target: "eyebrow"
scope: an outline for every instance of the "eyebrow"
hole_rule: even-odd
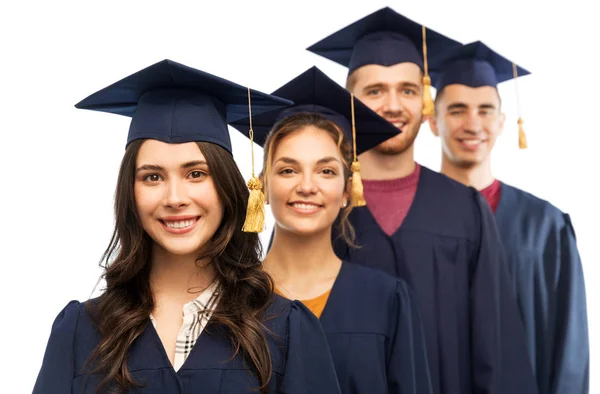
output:
[[[144,164],[136,169],[136,173],[143,171],[155,171],[159,172],[165,170],[164,167],[158,165],[148,164]],[[180,166],[182,169],[186,169],[202,165],[207,165],[207,162],[202,160],[196,160],[194,161],[190,161],[185,163]]]
[[[468,108],[467,104],[463,103],[453,103],[449,105],[448,104],[447,110],[449,111],[455,109],[464,109]],[[493,104],[489,103],[485,103],[478,106],[479,109],[494,109],[498,108]]]
[[[340,160],[332,156],[330,156],[321,159],[317,161],[317,165],[320,165],[335,161],[341,164]],[[298,164],[300,163],[296,160],[292,158],[286,157],[282,157],[275,161],[275,163],[279,162],[283,162],[287,164]]]

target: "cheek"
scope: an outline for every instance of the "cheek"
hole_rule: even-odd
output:
[[[323,195],[329,203],[340,204],[344,197],[345,187],[344,180],[340,178],[333,180],[334,179],[325,180],[321,182],[320,189]]]
[[[145,220],[147,215],[152,215],[157,208],[160,204],[160,186],[155,186],[151,188],[136,184],[134,187],[134,193],[136,205],[137,210],[141,220]]]

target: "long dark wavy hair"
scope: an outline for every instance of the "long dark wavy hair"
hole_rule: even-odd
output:
[[[219,285],[217,290],[220,295],[218,306],[211,318],[222,324],[229,330],[235,353],[241,353],[259,380],[261,392],[265,393],[272,374],[272,364],[264,327],[260,321],[273,296],[273,281],[263,270],[260,258],[262,250],[258,234],[242,232],[249,193],[244,180],[231,154],[219,146],[209,143],[197,142],[206,160],[224,211],[222,222],[197,261],[208,261],[213,265]],[[86,307],[100,335],[100,342],[90,356],[89,365],[93,365],[93,373],[100,373],[104,377],[96,392],[108,386],[114,388],[114,392],[124,392],[131,388],[139,386],[139,382],[135,382],[127,368],[127,354],[134,341],[144,331],[154,307],[154,301],[149,279],[151,250],[153,241],[142,227],[136,207],[134,188],[137,155],[144,140],[136,140],[127,147],[121,164],[115,196],[115,226],[111,241],[102,258],[101,265],[104,269],[103,277],[106,282],[106,289],[96,300],[87,302]]]
[[[264,189],[267,190],[268,176],[265,175],[270,173],[274,153],[279,143],[285,138],[310,126],[315,127],[327,133],[337,145],[342,159],[344,173],[345,187],[348,191],[352,173],[351,171],[352,153],[350,143],[341,128],[335,123],[324,116],[317,113],[301,112],[287,117],[275,124],[267,137],[264,146],[264,153],[263,168],[261,173],[264,181]],[[355,231],[349,220],[349,216],[353,208],[350,202],[346,207],[342,209],[338,217],[336,230],[338,230],[339,236],[350,246],[356,247],[355,240]]]

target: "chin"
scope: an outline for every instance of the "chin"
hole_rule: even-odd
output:
[[[310,237],[319,236],[324,235],[331,226],[308,225],[304,226],[300,225],[300,227],[297,222],[292,226],[288,226],[284,227],[287,232],[296,236],[309,238]]]

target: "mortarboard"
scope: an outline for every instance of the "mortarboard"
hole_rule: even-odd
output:
[[[475,88],[485,86],[490,86],[496,88],[498,84],[512,79],[516,80],[519,76],[530,75],[529,71],[517,65],[499,54],[480,41],[476,41],[455,49],[444,52],[432,57],[430,61],[432,83],[438,92],[448,85],[459,84]],[[519,113],[518,123],[519,127],[519,145],[522,150],[527,147],[523,125],[523,121]],[[517,101],[519,99],[517,90]]]
[[[77,104],[76,108],[100,111],[132,117],[126,145],[137,139],[154,139],[168,143],[207,142],[218,145],[232,153],[232,149],[227,122],[248,116],[249,110],[259,113],[294,104],[290,101],[255,91],[211,74],[166,59],[133,74],[89,96]],[[246,220],[242,231],[253,232],[260,232],[264,226],[264,210],[260,204],[262,191],[253,169],[251,178],[248,183],[250,190]]]
[[[87,97],[75,105],[76,108],[100,111],[132,117],[127,140],[127,145],[135,139],[154,139],[169,143],[178,143],[196,141],[215,143],[230,152],[232,148],[226,121],[248,116],[248,88],[216,76],[167,59],[150,66],[127,77]],[[290,101],[256,91],[251,91],[254,114],[293,104]]]
[[[422,25],[396,12],[389,7],[385,7],[349,25],[307,48],[310,51],[327,58],[349,68],[349,75],[358,68],[370,64],[390,66],[400,63],[409,62],[418,65],[424,73],[424,115],[433,115],[433,102],[431,98],[428,70],[427,51],[438,53],[462,44]]]
[[[353,144],[354,160],[352,164],[353,176],[353,183],[360,184],[359,166],[356,156],[376,146],[390,138],[400,133],[400,130],[358,100],[354,100],[353,95],[329,77],[316,67],[312,67],[306,71],[290,81],[272,93],[273,95],[286,98],[294,102],[293,106],[266,112],[249,118],[249,117],[228,123],[248,137],[250,128],[253,130],[254,141],[263,147],[269,131],[280,121],[289,116],[299,113],[318,113],[336,123],[348,138],[352,139]],[[356,197],[353,206],[361,205],[358,201],[361,197]],[[358,196],[363,194],[357,190],[352,196]]]

